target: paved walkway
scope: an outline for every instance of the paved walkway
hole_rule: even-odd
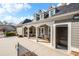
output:
[[[36,40],[31,39],[33,40],[25,38],[11,37],[7,37],[3,38],[0,38],[0,56],[17,56],[17,52],[15,46],[17,43],[18,41],[21,45],[22,46],[26,49],[30,50],[30,51],[35,53],[36,55],[41,56],[67,56],[67,55],[60,51],[58,51],[47,46],[44,45],[46,44],[41,44],[41,42],[36,42]],[[24,50],[19,50],[21,51],[25,50],[23,49]],[[24,52],[23,51],[23,53],[24,53]]]
[[[20,40],[18,40],[21,45],[33,52],[39,56],[67,56],[67,55],[60,51],[58,51],[49,47],[46,46],[37,42],[32,41],[31,39],[25,38],[17,38]]]
[[[17,43],[16,37],[6,37],[4,38],[0,38],[0,56],[16,56],[17,54],[17,50],[16,52],[15,46]]]

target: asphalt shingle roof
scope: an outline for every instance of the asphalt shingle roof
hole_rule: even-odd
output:
[[[22,23],[23,24],[33,21],[29,19],[25,19]]]
[[[12,25],[0,25],[0,29],[7,31],[15,31],[16,29],[16,27]]]
[[[24,25],[23,24],[31,22],[33,20],[27,19],[26,19],[23,21],[16,25],[18,26],[16,27],[20,26]]]
[[[62,14],[70,12],[77,11],[79,10],[79,3],[71,3],[71,4],[64,6],[65,7],[56,14]]]

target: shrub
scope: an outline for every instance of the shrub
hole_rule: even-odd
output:
[[[15,36],[17,34],[14,32],[6,32],[6,34],[5,32],[6,36]]]
[[[24,37],[21,35],[19,35],[19,37]]]

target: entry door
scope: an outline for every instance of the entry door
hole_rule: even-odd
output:
[[[56,48],[67,49],[68,49],[68,27],[56,27]]]

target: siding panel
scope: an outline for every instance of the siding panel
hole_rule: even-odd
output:
[[[22,27],[18,27],[17,30],[17,34],[22,35],[23,33]]]
[[[71,33],[72,37],[71,43],[72,47],[79,48],[79,22],[72,22],[72,30],[71,28],[72,34]]]

